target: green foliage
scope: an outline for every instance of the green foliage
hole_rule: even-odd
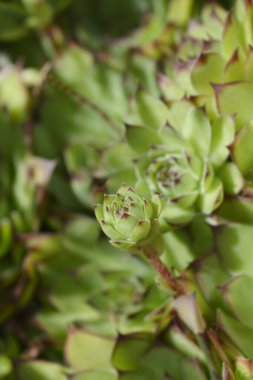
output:
[[[149,0],[122,2],[114,0],[95,1],[49,0],[1,1],[0,6],[0,173],[0,379],[69,380],[251,380],[253,367],[252,240],[253,207],[252,202],[252,84],[253,6],[251,1],[237,0],[232,10],[227,11],[217,4],[190,0]]]

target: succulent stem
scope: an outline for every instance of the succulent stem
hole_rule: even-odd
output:
[[[159,273],[164,280],[169,286],[177,295],[184,294],[185,292],[181,284],[180,285],[175,277],[164,264],[160,259],[158,254],[155,249],[151,246],[147,246],[143,249],[145,255],[149,262],[155,270],[155,271]]]

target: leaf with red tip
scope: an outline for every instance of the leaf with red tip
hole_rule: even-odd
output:
[[[252,108],[253,100],[253,83],[240,81],[238,82],[233,82],[226,84],[213,84],[213,86],[215,93],[217,105],[219,110],[222,114],[230,115],[235,115],[236,124],[239,129],[246,124],[253,120],[253,106]]]
[[[212,53],[208,53],[210,54],[201,55],[195,65],[193,69],[191,77],[192,77],[192,82],[198,93],[203,94],[212,94],[212,89],[210,83],[217,82],[219,83],[221,80],[225,64],[224,60],[220,54]]]
[[[241,55],[239,50],[237,49],[232,55],[225,67],[225,69],[223,79],[224,82],[231,82],[240,80],[243,78],[244,74],[245,59]],[[215,83],[218,81],[211,81]]]
[[[122,240],[110,240],[110,243],[115,247],[122,250],[130,250],[136,243],[137,242]]]
[[[149,220],[140,220],[135,227],[132,232],[130,236],[130,240],[133,241],[140,241],[144,239],[148,236],[150,229],[150,224],[151,224]]]

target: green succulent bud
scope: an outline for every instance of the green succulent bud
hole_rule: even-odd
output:
[[[126,250],[141,251],[142,247],[149,244],[155,240],[159,235],[158,217],[161,209],[161,201],[159,195],[154,195],[151,201],[141,197],[134,188],[122,184],[116,194],[110,195],[105,195],[103,204],[99,204],[95,206],[95,214],[104,232],[110,239],[110,243],[116,247]]]

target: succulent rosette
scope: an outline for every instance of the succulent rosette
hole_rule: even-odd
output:
[[[198,23],[190,23],[185,43],[191,50],[191,54],[179,54],[173,63],[173,69],[170,62],[166,62],[164,71],[166,76],[160,76],[160,87],[164,97],[170,101],[193,96],[196,105],[205,107],[210,118],[214,120],[219,114],[234,115],[237,129],[241,129],[245,124],[251,122],[253,117],[252,108],[252,88],[253,70],[252,49],[253,39],[252,32],[253,24],[252,20],[253,8],[252,2],[247,0],[237,0],[231,12],[225,12],[215,7],[206,8],[202,13],[202,21]],[[193,42],[198,45],[198,49],[193,49]]]
[[[95,214],[104,232],[110,239],[110,243],[116,247],[124,250],[141,251],[142,247],[149,244],[155,244],[158,251],[161,249],[161,242],[159,232],[159,226],[157,221],[161,208],[161,201],[159,195],[154,195],[151,201],[139,195],[134,188],[122,184],[116,194],[109,195],[105,194],[103,204],[99,204],[95,206]]]
[[[130,123],[127,128],[127,138],[130,146],[140,154],[136,162],[137,190],[146,197],[156,193],[161,194],[165,200],[162,211],[161,217],[170,223],[187,223],[198,213],[208,215],[218,208],[223,199],[224,190],[231,194],[236,194],[242,189],[243,181],[238,168],[233,162],[226,162],[230,155],[228,147],[233,141],[235,132],[233,118],[220,116],[212,124],[203,110],[195,107],[188,101],[175,102],[169,109],[163,102],[156,100],[157,104],[163,112],[163,116],[155,123],[150,110],[147,110],[148,117],[143,117],[145,110],[145,99],[150,98],[148,94],[142,93],[137,96],[134,119],[137,124]],[[233,177],[229,174],[233,172]]]

